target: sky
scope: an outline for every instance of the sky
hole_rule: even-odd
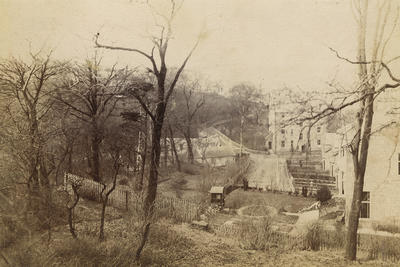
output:
[[[211,81],[218,82],[225,88],[229,88],[241,82],[249,82],[260,87],[266,92],[287,86],[304,90],[319,90],[327,86],[327,82],[335,79],[345,85],[350,85],[356,78],[356,68],[337,58],[329,48],[333,48],[346,57],[354,59],[356,54],[357,36],[356,24],[349,0],[186,0],[177,16],[173,26],[174,34],[169,46],[167,62],[170,66],[179,66],[195,42],[200,32],[206,33],[187,65],[187,70],[199,73]],[[152,46],[148,38],[154,29],[153,17],[146,6],[134,0],[0,0],[0,57],[25,57],[30,50],[52,49],[55,58],[80,61],[93,55],[95,50],[93,39],[94,34],[100,32],[100,41],[105,44],[139,48],[145,51],[150,51]],[[143,67],[148,66],[148,62],[137,53],[96,50],[102,55],[104,64],[111,64],[117,62],[120,66]],[[400,47],[400,33],[398,29],[394,34],[391,43],[388,47],[389,54]],[[159,1],[154,4],[160,12],[164,11],[166,1]]]

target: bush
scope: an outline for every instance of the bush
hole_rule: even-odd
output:
[[[307,231],[305,237],[305,244],[307,249],[312,249],[310,250],[316,251],[320,250],[322,242],[322,233],[323,227],[320,223],[316,222],[309,225],[308,224]]]
[[[400,260],[400,242],[398,238],[393,237],[389,237],[371,236],[369,242],[370,240],[370,243],[367,250],[368,250],[368,255],[369,259],[376,259],[380,258],[384,260],[389,260],[394,261],[396,262]]]
[[[307,197],[308,195],[308,191],[307,187],[302,187],[302,193],[301,193],[303,197]]]
[[[10,246],[17,242],[20,238],[27,234],[27,230],[22,227],[23,225],[15,218],[11,216],[4,215],[0,217],[0,249],[9,247]]]
[[[272,230],[272,221],[270,217],[265,217],[260,220],[251,220],[241,221],[238,226],[239,230],[238,229],[239,234],[237,236],[241,243],[242,248],[252,250],[267,250],[271,247],[276,247],[281,240],[281,236],[276,232]]]
[[[380,224],[374,224],[372,225],[374,230],[377,231],[383,231],[388,232],[393,234],[398,233],[400,233],[400,226],[396,225],[397,224],[393,224],[383,223],[384,224],[378,223]]]
[[[197,166],[193,164],[185,163],[184,162],[181,166],[181,171],[184,173],[191,175],[195,175],[199,174],[199,171]]]
[[[331,193],[328,187],[326,186],[322,186],[317,192],[317,197],[316,195],[317,200],[321,202],[325,202],[331,199],[332,197]]]
[[[118,183],[120,185],[129,185],[129,180],[127,178],[123,178],[119,180]]]
[[[335,231],[325,230],[320,222],[315,222],[308,225],[306,234],[303,238],[304,249],[310,249],[316,251],[320,250],[323,248],[329,248],[336,249],[344,247],[345,243],[345,232],[341,224],[335,224],[336,228]]]

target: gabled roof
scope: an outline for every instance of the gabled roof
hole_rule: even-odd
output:
[[[223,193],[224,189],[224,187],[222,186],[212,186],[209,192],[210,193]]]

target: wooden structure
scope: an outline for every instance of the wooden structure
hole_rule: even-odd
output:
[[[225,196],[224,187],[222,186],[212,186],[209,192],[211,197],[211,204],[214,205],[212,204],[224,207],[225,199],[224,201]]]

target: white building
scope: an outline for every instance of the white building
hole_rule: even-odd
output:
[[[374,107],[375,111],[370,140],[365,174],[363,195],[361,205],[360,222],[361,226],[371,224],[372,222],[387,223],[400,225],[400,128],[398,115],[391,115],[386,112],[390,109],[390,104],[386,103],[376,103]],[[338,149],[337,166],[338,188],[340,193],[344,194],[346,201],[346,214],[350,209],[352,200],[354,185],[354,170],[352,156],[348,145],[354,137],[355,130],[349,125],[340,130],[338,134],[341,135],[341,144]]]
[[[364,187],[360,218],[361,221],[383,221],[387,223],[389,221],[400,225],[400,147],[398,144],[400,140],[400,128],[396,125],[381,130],[371,136],[367,161],[367,165],[364,180]],[[339,168],[338,177],[339,192],[344,194],[346,201],[346,211],[350,210],[353,193],[354,183],[354,169],[351,154],[347,146],[343,146],[339,153],[338,168]]]
[[[308,133],[309,127],[301,124],[300,125],[292,123],[290,124],[287,123],[287,119],[296,115],[287,111],[271,110],[269,114],[270,130],[269,134],[266,138],[266,145],[267,149],[275,153],[288,152],[293,152],[297,151],[304,152],[307,150],[308,140]],[[311,127],[309,135],[310,147],[311,151],[320,151],[325,141],[325,126],[319,123]]]

